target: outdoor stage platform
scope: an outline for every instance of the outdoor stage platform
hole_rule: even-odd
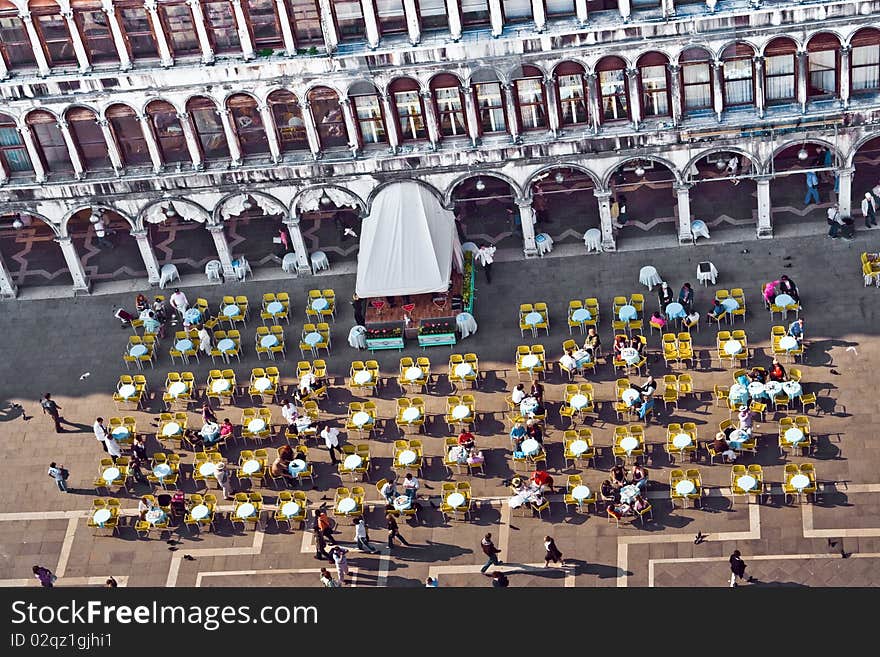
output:
[[[442,295],[438,293],[419,294],[410,296],[410,301],[414,306],[412,310],[407,312],[403,307],[405,305],[403,297],[394,297],[394,308],[389,308],[385,298],[368,298],[365,318],[367,327],[371,324],[404,321],[405,312],[411,319],[410,327],[417,327],[419,321],[426,319],[453,317],[462,311],[460,305],[453,309],[452,304],[453,298],[461,299],[463,279],[461,274],[453,270],[451,274],[452,284],[451,291],[445,295],[446,299],[444,304],[435,303],[433,299]],[[385,305],[381,310],[377,310],[371,303],[375,301],[385,301]]]

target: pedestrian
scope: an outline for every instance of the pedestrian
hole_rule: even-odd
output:
[[[349,571],[349,568],[346,555],[348,550],[338,545],[337,545],[331,550],[330,555],[336,567],[340,585],[345,587],[346,583],[346,577]]]
[[[93,431],[96,438],[101,445],[104,451],[108,452],[107,441],[109,433],[103,423],[104,421],[103,417],[98,417],[93,425]]]
[[[555,563],[560,562],[563,567],[565,566],[565,561],[561,552],[556,545],[554,539],[550,536],[545,536],[544,540],[545,556],[545,568],[549,567],[549,563],[552,561]]]
[[[613,226],[616,228],[622,228],[622,225],[618,223],[618,220],[620,212],[620,206],[618,201],[616,198],[612,198],[609,210]]]
[[[729,177],[733,177],[733,185],[737,185],[740,181],[736,178],[739,168],[739,161],[738,157],[734,153],[730,158],[727,163],[725,174]]]
[[[51,462],[48,469],[47,474],[55,480],[58,487],[61,492],[68,492],[68,488],[66,482],[69,477],[69,472],[63,465],[56,465],[56,462]]]
[[[189,306],[187,296],[177,287],[169,299],[169,303],[173,309],[177,311],[182,318]]]
[[[105,582],[105,588],[117,588],[118,586],[118,582],[111,575]]]
[[[327,569],[322,567],[320,570],[320,581],[323,586],[329,588],[335,588],[339,587],[339,582],[333,579],[331,575]]]
[[[96,245],[99,248],[107,248],[111,249],[115,246],[112,241],[107,238],[107,230],[103,220],[102,213],[97,215],[99,220],[94,224],[94,228],[96,237]]]
[[[747,565],[741,557],[741,554],[739,550],[734,550],[729,559],[731,572],[730,581],[730,587],[737,587],[738,585],[736,581],[737,577],[741,580],[745,579],[745,572]],[[753,577],[749,576],[747,581],[751,582],[755,581]]]
[[[501,551],[493,543],[491,533],[486,533],[484,537],[481,541],[481,548],[487,557],[487,561],[481,569],[480,572],[485,574],[490,565],[500,565],[504,562],[500,561],[497,556]]]
[[[329,560],[330,558],[326,551],[326,540],[319,527],[316,524],[313,531],[314,535],[316,552],[314,559],[322,560],[326,558]]]
[[[61,423],[66,421],[60,414],[61,407],[52,399],[50,393],[45,393],[43,398],[40,403],[44,413],[50,415],[54,421],[56,434],[64,432],[61,426]]]
[[[327,516],[326,511],[320,510],[316,521],[316,525],[323,536],[331,545],[336,546],[337,542],[333,536],[333,525],[331,519]]]
[[[817,204],[821,203],[818,191],[818,179],[816,173],[810,170],[806,175],[806,185],[807,189],[804,201],[804,206],[809,205],[811,201]]]
[[[226,468],[225,462],[221,461],[215,465],[215,477],[224,494],[224,499],[229,500],[234,499],[234,491],[232,483],[232,478],[229,472]]]
[[[107,452],[113,460],[114,464],[118,458],[123,456],[122,449],[119,443],[113,438],[112,434],[109,433],[103,444]]]
[[[396,538],[405,546],[411,546],[399,532],[399,527],[395,517],[391,512],[386,515],[386,526],[388,530],[388,545],[389,549],[393,548],[393,539]]]
[[[483,265],[484,271],[486,276],[487,284],[491,284],[491,268],[494,261],[494,255],[496,251],[496,247],[491,245],[492,244],[485,243],[479,249],[475,256],[475,259],[478,263]]]
[[[34,577],[40,582],[41,586],[48,588],[52,588],[57,578],[50,569],[37,565],[33,565],[33,571]]]
[[[366,526],[362,517],[360,517],[355,519],[355,532],[356,544],[361,551],[365,551],[374,554],[378,552],[370,543]]]
[[[365,325],[365,319],[366,301],[360,298],[357,294],[353,294],[351,304],[353,308],[356,325],[361,326]]]
[[[332,465],[337,465],[340,461],[340,459],[344,459],[344,454],[339,444],[339,430],[334,427],[324,426],[324,428],[320,430],[319,434],[323,440],[330,456]],[[338,459],[336,453],[340,454]]]
[[[430,576],[426,578],[425,583],[425,587],[428,588],[437,588],[439,585],[437,578],[431,577]]]
[[[486,574],[486,576],[492,578],[492,587],[509,587],[509,580],[505,574],[501,571],[494,571],[490,574]]]
[[[866,228],[877,225],[877,217],[876,219],[877,207],[876,200],[871,192],[866,192],[861,204],[862,213],[865,218],[865,224]]]

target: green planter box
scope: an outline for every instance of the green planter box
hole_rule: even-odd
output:
[[[419,334],[418,339],[419,346],[423,347],[434,346],[450,346],[455,345],[457,341],[455,333],[446,333],[442,334],[420,335]]]
[[[371,351],[380,350],[395,349],[402,350],[404,347],[404,337],[397,337],[395,338],[384,338],[366,339],[367,348]]]

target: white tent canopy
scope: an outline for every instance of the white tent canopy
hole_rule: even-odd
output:
[[[428,189],[414,182],[404,182],[386,187],[379,192],[373,202],[370,215],[362,222],[356,286],[356,294],[362,298],[410,295],[446,291],[449,285],[454,257],[457,270],[461,271],[462,255],[452,212],[443,208],[438,200]]]

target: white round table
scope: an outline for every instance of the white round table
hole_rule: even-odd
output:
[[[649,290],[656,285],[660,284],[662,281],[655,267],[651,266],[645,266],[640,269],[639,282],[647,287]]]
[[[127,399],[134,396],[136,393],[136,387],[131,384],[124,384],[118,388],[118,392],[121,397]]]
[[[248,422],[248,430],[253,433],[257,433],[264,430],[266,426],[265,421],[261,418],[254,418]]]
[[[272,386],[271,380],[267,377],[258,377],[254,382],[254,388],[259,391],[263,392],[269,390]]]
[[[106,522],[113,516],[110,510],[106,508],[102,508],[95,511],[92,518],[94,523],[102,526]]]
[[[338,512],[343,513],[347,513],[351,512],[355,510],[357,506],[357,502],[353,497],[347,497],[340,500],[336,507]]]
[[[311,305],[312,310],[320,312],[321,311],[327,309],[329,305],[328,301],[324,298],[317,298],[312,300]]]
[[[198,308],[189,308],[184,312],[183,317],[184,321],[188,324],[194,324],[198,323],[201,319],[201,313]]]
[[[691,445],[692,441],[690,434],[681,433],[674,436],[672,440],[673,445],[679,449],[683,449]]]
[[[255,459],[251,459],[244,462],[241,467],[242,472],[247,475],[252,475],[258,472],[262,467],[261,463]]]
[[[584,308],[579,308],[574,310],[571,316],[572,321],[580,323],[592,319],[590,312]]]
[[[736,383],[731,386],[729,394],[732,401],[742,403],[746,402],[750,393],[749,388],[739,383]]]
[[[462,378],[469,375],[473,373],[473,367],[468,363],[460,363],[455,366],[454,371],[455,375]]]
[[[199,469],[199,473],[204,477],[208,477],[215,476],[216,472],[216,464],[212,462],[205,462],[200,465]]]
[[[411,464],[415,462],[418,456],[416,452],[410,449],[404,449],[398,454],[397,458],[398,464],[406,466]]]
[[[783,336],[779,341],[779,348],[788,351],[792,350],[797,348],[798,343],[795,337],[789,336]]]
[[[509,505],[511,509],[517,509],[523,506],[524,502],[523,498],[519,495],[515,495],[510,497],[508,501]]]
[[[256,511],[255,505],[249,502],[246,502],[239,504],[235,511],[236,517],[243,519],[248,518],[253,516]]]
[[[787,429],[784,435],[786,442],[791,444],[795,444],[800,442],[804,439],[804,435],[802,430],[796,427],[791,428]]]
[[[721,301],[721,305],[729,312],[739,309],[739,304],[737,300],[731,297],[727,297]]]
[[[182,352],[185,351],[193,349],[193,344],[191,340],[187,339],[180,339],[175,344],[175,349]]]
[[[161,479],[171,474],[172,470],[169,464],[165,463],[156,464],[152,471],[155,476]]]
[[[750,437],[748,433],[739,429],[735,429],[730,435],[727,440],[731,447],[735,449],[740,449],[743,442],[746,442]]]
[[[216,379],[212,381],[211,386],[212,392],[218,393],[223,392],[229,389],[231,384],[227,379]]]
[[[637,486],[632,484],[624,486],[620,489],[620,498],[622,503],[628,504],[635,500],[635,499],[639,494],[639,490]]]
[[[521,367],[528,369],[533,369],[540,366],[540,361],[539,357],[535,354],[527,354],[522,356],[520,363],[521,363]]]
[[[219,340],[217,344],[217,349],[222,352],[229,352],[234,351],[236,347],[235,343],[232,339],[224,338]]]
[[[402,413],[402,419],[407,422],[412,422],[417,420],[420,416],[420,412],[418,408],[413,406],[411,406],[404,409]]]
[[[783,386],[780,382],[776,381],[768,381],[764,386],[764,390],[766,394],[773,398],[779,395],[783,390]]]
[[[627,405],[631,405],[639,398],[640,394],[638,391],[632,388],[626,388],[621,394],[621,398]]]
[[[413,382],[418,380],[422,378],[424,374],[420,367],[410,367],[405,370],[404,377],[409,381]]]
[[[522,442],[521,447],[522,451],[525,455],[530,456],[537,454],[541,448],[541,444],[536,440],[532,438],[527,438]]]
[[[464,405],[456,405],[452,410],[451,414],[454,419],[458,420],[462,420],[466,418],[470,415],[470,408]]]
[[[129,431],[125,426],[121,426],[113,429],[111,433],[112,437],[116,440],[123,440],[127,439],[130,435]]]
[[[303,341],[310,346],[313,347],[322,341],[322,337],[320,333],[314,332],[310,332],[304,336]]]
[[[627,364],[632,365],[636,364],[642,359],[637,349],[630,347],[626,347],[621,350],[621,357]]]
[[[586,440],[580,439],[576,439],[571,443],[569,448],[572,454],[577,455],[583,454],[585,452],[589,450],[589,446]]]
[[[196,520],[200,520],[205,518],[209,516],[210,510],[206,505],[202,504],[198,504],[191,509],[190,512],[191,517]]]
[[[274,301],[267,304],[266,308],[266,312],[272,315],[275,315],[279,313],[283,312],[284,308],[283,304],[278,301]]]
[[[731,340],[725,341],[724,348],[725,353],[732,356],[741,352],[742,350],[742,344],[737,340]]]
[[[361,385],[365,384],[371,381],[372,375],[369,370],[359,370],[354,373],[353,379],[356,384]]]
[[[160,508],[153,508],[148,511],[145,515],[145,520],[151,524],[156,524],[162,522],[166,516],[164,511]]]
[[[628,304],[621,307],[618,312],[618,316],[621,321],[629,321],[637,319],[637,311],[635,307]]]
[[[749,395],[754,398],[759,397],[766,394],[766,389],[765,384],[761,383],[758,381],[754,381],[749,384],[747,390]]]
[[[280,510],[282,515],[289,518],[298,515],[300,511],[300,506],[297,502],[289,501],[283,504]]]
[[[639,442],[635,437],[631,436],[626,436],[621,439],[619,444],[620,448],[629,453],[634,450],[638,448]]]
[[[307,464],[304,460],[300,459],[295,459],[290,462],[288,469],[292,476],[297,476],[307,469]]]
[[[796,304],[794,300],[790,295],[784,293],[776,296],[774,300],[774,304],[778,306],[788,306]]]
[[[808,476],[800,473],[791,477],[789,482],[792,487],[798,490],[802,490],[810,485],[810,480]]]
[[[782,384],[782,389],[788,396],[792,398],[799,397],[802,393],[802,388],[799,382],[793,381],[787,381]]]
[[[574,395],[569,399],[569,403],[572,408],[576,410],[579,410],[585,407],[589,404],[589,398],[585,395],[579,393]]]
[[[412,505],[412,499],[407,495],[400,495],[393,499],[393,507],[398,511],[404,511],[410,509]]]
[[[686,315],[684,308],[681,303],[675,302],[671,302],[666,307],[666,312],[667,318],[671,320],[673,319],[684,318]]]
[[[260,340],[261,347],[268,349],[278,344],[278,339],[276,335],[272,334],[263,336]]]
[[[524,323],[530,326],[534,326],[542,322],[543,318],[541,314],[533,311],[528,313],[523,319]]]
[[[447,504],[453,508],[457,508],[465,504],[466,498],[462,493],[457,492],[453,492],[448,495],[446,499]]]
[[[223,315],[228,318],[236,317],[240,315],[241,311],[238,305],[233,304],[229,304],[223,308]]]
[[[582,485],[578,485],[573,488],[571,492],[571,496],[576,500],[581,501],[590,497],[591,492],[588,486]]]
[[[359,455],[355,454],[349,454],[344,460],[343,464],[345,469],[349,470],[353,470],[359,467],[362,463],[362,459]]]
[[[689,479],[682,479],[676,483],[675,489],[677,494],[684,496],[693,493],[695,489],[695,485],[693,481]]]
[[[753,476],[749,475],[742,475],[736,480],[737,486],[742,489],[748,491],[754,488],[757,484],[757,480]]]
[[[356,426],[361,427],[370,422],[371,417],[369,413],[362,411],[358,411],[352,415],[352,423]]]
[[[162,430],[162,434],[168,437],[172,436],[177,435],[181,433],[181,429],[180,425],[176,422],[169,422],[164,425]]]
[[[187,392],[187,386],[185,382],[180,381],[176,381],[171,383],[168,389],[168,393],[173,397],[177,397]]]
[[[133,357],[138,357],[143,356],[147,354],[148,350],[146,346],[142,344],[137,344],[132,346],[128,354]]]

